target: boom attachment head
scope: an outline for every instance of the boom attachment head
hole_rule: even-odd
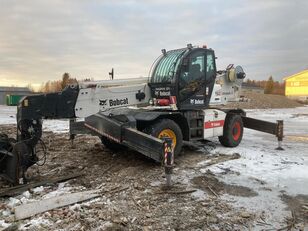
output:
[[[0,175],[11,183],[15,185],[21,183],[22,179],[25,179],[24,176],[25,171],[37,161],[36,157],[33,153],[31,149],[23,142],[17,142],[16,140],[9,138],[6,134],[1,134],[0,137]]]
[[[64,118],[75,118],[75,111],[74,106],[75,106],[79,90],[77,86],[68,86],[61,92],[27,96],[21,100],[17,108],[17,140],[9,138],[7,135],[0,135],[0,175],[13,184],[18,184],[22,182],[21,179],[26,181],[25,173],[29,167],[37,163],[37,165],[39,160],[38,156],[43,152],[44,157],[46,157],[46,149],[44,144],[41,139],[42,133],[42,119],[49,118],[49,119]]]
[[[246,76],[246,74],[241,66],[238,66],[234,67],[234,64],[229,64],[226,68],[225,70],[221,70],[217,71],[216,84],[215,82],[213,93],[211,98],[210,105],[224,105],[230,102],[234,101],[238,101],[239,97],[239,95],[242,85],[243,80]]]

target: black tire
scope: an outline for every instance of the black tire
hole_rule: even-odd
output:
[[[183,144],[183,137],[182,132],[179,126],[173,120],[169,119],[163,119],[159,120],[155,123],[151,125],[144,129],[144,132],[158,138],[160,134],[162,131],[167,129],[171,130],[175,134],[176,140],[176,145],[174,149],[174,156],[178,156],[181,151]]]
[[[232,114],[226,116],[228,117],[226,118],[223,130],[223,136],[219,136],[219,140],[222,145],[228,147],[235,147],[239,145],[242,139],[243,133],[243,123],[242,119],[240,115]]]
[[[116,152],[124,150],[125,148],[124,146],[104,136],[101,136],[101,139],[102,143],[104,146],[112,151]]]

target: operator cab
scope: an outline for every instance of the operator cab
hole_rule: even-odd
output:
[[[187,48],[168,51],[163,50],[163,53],[154,66],[151,76],[150,85],[152,98],[159,99],[169,99],[171,95],[176,97],[177,105],[178,109],[182,110],[203,109],[208,107],[215,81],[216,75],[215,55],[213,50],[205,48],[196,48],[189,46]]]

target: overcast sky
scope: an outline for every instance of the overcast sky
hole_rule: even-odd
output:
[[[0,0],[0,85],[25,85],[29,83],[36,84],[61,78],[63,73],[67,72],[78,79],[88,77],[96,79],[108,79],[108,73],[113,66],[116,78],[147,76],[152,63],[160,54],[162,48],[171,49],[183,47],[188,43],[195,45],[201,45],[206,44],[216,51],[218,69],[222,69],[230,63],[239,64],[243,66],[247,73],[247,77],[251,79],[266,79],[272,74],[275,80],[280,80],[284,77],[308,68],[308,0],[236,0],[232,1],[218,0],[145,0],[141,1],[127,0],[120,1],[54,0]]]

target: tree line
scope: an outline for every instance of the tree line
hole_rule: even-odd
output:
[[[40,86],[38,90],[40,92],[48,93],[53,92],[57,92],[61,91],[68,85],[77,83],[77,82],[76,78],[71,78],[69,74],[70,73],[65,73],[62,75],[62,79],[53,81],[48,81]]]
[[[264,89],[264,93],[267,94],[273,94],[284,95],[285,93],[285,82],[274,81],[273,77],[271,76],[267,79],[269,80],[253,80],[247,79],[245,82],[247,86],[259,87]]]
[[[40,87],[36,90],[34,90],[33,86],[30,83],[27,87],[32,91],[34,91],[45,93],[49,93],[62,91],[67,85],[73,84],[77,84],[77,79],[75,78],[70,77],[70,74],[68,73],[64,73],[62,76],[62,78],[60,80],[48,81],[46,83],[42,83]],[[93,81],[93,79],[87,78],[86,78],[81,81]]]
[[[274,81],[273,77],[271,75],[268,80],[255,80],[247,79],[244,83],[248,86],[259,87],[264,89],[264,93],[267,94],[275,94],[284,95],[285,93],[285,82]],[[77,83],[77,82],[76,78],[72,78],[69,73],[65,73],[62,75],[62,79],[53,81],[48,81],[40,86],[38,90],[40,92],[46,93],[63,91],[62,90],[68,85]],[[85,81],[93,81],[93,79],[87,78],[86,78],[82,80]],[[33,87],[30,85],[28,85],[29,90],[33,90]]]

